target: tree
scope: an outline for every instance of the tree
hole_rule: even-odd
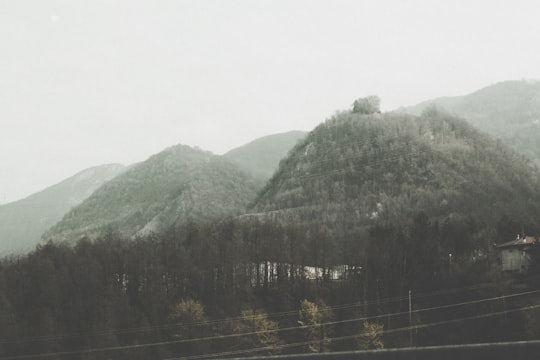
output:
[[[407,274],[409,287],[416,290],[421,289],[428,288],[434,284],[436,270],[437,250],[437,245],[433,238],[433,230],[427,214],[422,211],[415,215],[410,226],[407,248]]]
[[[298,325],[300,325],[304,335],[304,339],[307,344],[304,348],[306,352],[315,353],[328,351],[330,343],[329,335],[330,329],[326,323],[333,318],[333,314],[330,308],[323,304],[317,304],[304,299],[300,305]]]
[[[212,334],[206,323],[206,318],[204,308],[202,304],[195,300],[188,298],[182,300],[175,305],[169,316],[170,320],[178,327],[177,330],[173,332],[172,336],[175,338],[184,339],[190,339],[203,338]],[[180,352],[187,355],[200,354],[207,350],[210,346],[207,342],[201,341],[184,343],[176,349],[176,352]]]
[[[242,311],[240,317],[233,324],[232,329],[234,334],[246,334],[246,335],[238,337],[233,346],[233,348],[244,349],[264,348],[266,354],[274,354],[279,353],[281,342],[277,334],[278,328],[277,322],[268,319],[267,315],[264,311],[248,309]]]
[[[205,315],[204,308],[202,304],[192,299],[188,298],[182,300],[175,305],[170,315],[170,318],[174,323],[181,324],[199,325],[205,321]]]
[[[352,112],[360,114],[367,114],[380,113],[380,97],[373,95],[370,96],[356,99],[353,104]]]
[[[18,334],[17,333],[17,321],[15,317],[15,313],[13,308],[11,305],[7,296],[7,289],[4,278],[2,270],[2,265],[0,262],[0,337],[5,343],[0,342],[0,356],[4,356],[9,354],[9,344],[7,340],[16,339]]]
[[[532,244],[529,249],[530,263],[528,270],[529,273],[533,275],[539,275],[540,273],[540,243],[536,243]],[[535,281],[531,281],[531,286],[538,287],[538,286]]]
[[[362,330],[357,340],[358,347],[362,350],[379,349],[384,349],[384,342],[382,338],[383,334],[384,325],[379,324],[375,323],[370,323],[365,320],[362,325]]]

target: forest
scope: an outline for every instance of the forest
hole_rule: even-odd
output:
[[[534,273],[518,280],[522,287],[516,288],[516,279],[502,274],[496,267],[496,254],[490,251],[471,258],[466,236],[475,233],[475,223],[459,221],[437,224],[424,213],[419,213],[403,227],[374,226],[368,229],[365,251],[348,248],[329,248],[328,233],[307,231],[303,226],[275,222],[228,218],[218,222],[203,223],[191,221],[172,227],[161,235],[130,240],[112,231],[94,240],[80,239],[75,246],[47,243],[25,256],[2,259],[0,270],[0,359],[41,358],[96,359],[192,359],[251,355],[333,351],[484,342],[533,338],[540,330],[540,291],[534,284]],[[501,234],[514,226],[508,217],[500,218],[498,229]],[[327,275],[338,265],[346,265],[337,279]],[[307,273],[309,266],[322,269],[315,278]],[[458,250],[449,260],[448,253],[453,246]],[[463,238],[463,247],[454,242]]]

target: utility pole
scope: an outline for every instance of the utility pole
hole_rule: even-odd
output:
[[[409,304],[409,327],[410,347],[412,347],[412,300],[411,291],[410,289],[408,294]]]

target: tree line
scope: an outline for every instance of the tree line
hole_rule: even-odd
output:
[[[440,224],[423,213],[419,213],[402,227],[381,223],[361,230],[337,244],[330,232],[270,220],[229,218],[219,222],[204,223],[187,221],[161,234],[132,240],[111,231],[96,239],[81,238],[74,247],[50,242],[39,246],[28,255],[3,259],[0,266],[0,356],[54,353],[74,359],[114,358],[138,359],[195,356],[207,353],[234,354],[252,354],[254,347],[267,354],[329,351],[404,346],[410,345],[409,333],[401,331],[385,334],[386,329],[409,327],[407,293],[433,293],[444,289],[461,288],[480,283],[492,283],[489,287],[445,296],[415,299],[414,307],[425,307],[471,298],[501,294],[502,277],[490,264],[494,259],[485,244],[479,244],[483,228],[470,219],[453,219]],[[519,313],[501,320],[483,321],[461,330],[435,329],[415,335],[415,345],[449,342],[473,342],[488,334],[491,340],[505,339],[510,328],[514,334],[534,334],[536,323],[530,315],[525,322]],[[444,309],[433,315],[414,316],[413,321],[418,324],[456,312]],[[338,265],[346,265],[339,278],[332,278],[327,274]],[[500,221],[501,232],[511,225],[507,217]],[[308,275],[308,269],[315,267],[321,270],[316,277]],[[478,306],[474,309],[496,310],[503,305],[499,303],[485,309]],[[403,313],[396,318],[381,314]]]

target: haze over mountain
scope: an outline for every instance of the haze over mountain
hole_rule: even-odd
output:
[[[234,161],[239,164],[245,169],[249,171],[254,175],[264,179],[270,178],[278,167],[279,163],[294,146],[297,142],[308,133],[304,131],[288,131],[290,132],[270,135],[256,139],[244,145],[228,151],[224,156]]]
[[[536,214],[540,213],[540,189],[539,174],[525,158],[460,119],[431,108],[420,116],[394,113],[362,115],[348,111],[339,113],[317,127],[292,150],[257,198],[252,213],[243,218],[270,219],[305,228],[308,234],[326,239],[320,247],[342,251],[347,243],[359,246],[376,227],[391,227],[393,233],[407,234],[415,217],[422,212],[430,221],[454,226],[464,232],[462,247],[475,246],[473,236],[486,242],[489,236],[480,236],[481,232],[493,231],[501,217],[507,215],[530,230],[539,225]]]
[[[201,348],[185,348],[174,339],[193,335],[191,326],[177,332],[179,322],[193,320],[194,309],[201,324],[211,324],[200,334],[210,334],[212,339],[240,339],[253,324],[222,326],[223,322],[270,314],[292,314],[285,324],[297,324],[299,335],[306,328],[302,308],[313,309],[322,322],[335,325],[370,318],[372,324],[391,331],[378,335],[388,347],[404,347],[412,343],[407,333],[407,316],[377,325],[380,318],[401,313],[406,302],[387,299],[407,299],[406,294],[439,294],[438,298],[414,295],[418,308],[433,308],[446,303],[444,311],[415,317],[415,323],[426,328],[414,343],[425,345],[505,340],[509,327],[519,323],[512,335],[526,336],[539,322],[524,323],[522,313],[507,322],[500,311],[500,321],[474,321],[464,329],[452,321],[487,309],[475,299],[502,298],[505,291],[492,243],[515,235],[516,229],[535,234],[540,233],[540,174],[528,159],[464,121],[432,106],[418,116],[400,113],[379,114],[377,96],[355,100],[352,111],[341,111],[314,129],[295,145],[264,187],[228,158],[180,145],[166,149],[104,184],[43,237],[52,240],[24,257],[6,259],[0,268],[0,328],[9,342],[13,327],[26,337],[51,336],[53,343],[44,348],[17,341],[5,353],[26,357],[38,354],[76,353],[89,348],[112,350],[151,344],[153,350],[141,352],[141,357],[202,356]],[[254,344],[215,341],[210,344],[215,357],[233,349],[252,351]],[[327,327],[336,338],[366,335],[366,320],[363,326]],[[536,300],[537,296],[510,300],[501,305],[513,309]],[[333,351],[364,348],[355,343],[330,342]],[[275,346],[299,344],[287,335],[274,338]],[[148,329],[148,334],[133,337],[117,329]],[[453,328],[427,329],[430,324],[441,324],[447,318]],[[461,312],[452,307],[469,302],[474,305]],[[61,334],[83,334],[80,343]],[[95,336],[107,330],[106,345]],[[278,333],[280,323],[265,328]],[[174,345],[160,352],[156,344]],[[121,358],[134,358],[132,351]],[[250,202],[252,212],[244,213]],[[265,310],[243,312],[257,307]]]
[[[61,182],[16,202],[0,205],[0,254],[19,253],[33,248],[38,242],[43,232],[60,220],[72,207],[78,205],[95,191],[101,185],[118,175],[124,170],[124,166],[117,164],[109,164],[95,167],[84,170]]]
[[[397,110],[419,115],[427,107],[435,105],[443,108],[451,113],[464,118],[480,129],[500,139],[517,151],[534,160],[536,164],[540,166],[540,81],[520,80],[522,81],[504,81],[481,89],[465,96],[443,97],[425,101],[415,106],[401,108]]]
[[[83,236],[91,237],[113,231],[129,237],[161,232],[174,224],[191,219],[195,220],[219,218],[223,216],[240,214],[254,197],[261,183],[229,160],[208,152],[182,145],[178,145],[169,148],[132,167],[100,188],[80,205],[73,209],[57,224],[44,234],[43,238],[71,242]]]

